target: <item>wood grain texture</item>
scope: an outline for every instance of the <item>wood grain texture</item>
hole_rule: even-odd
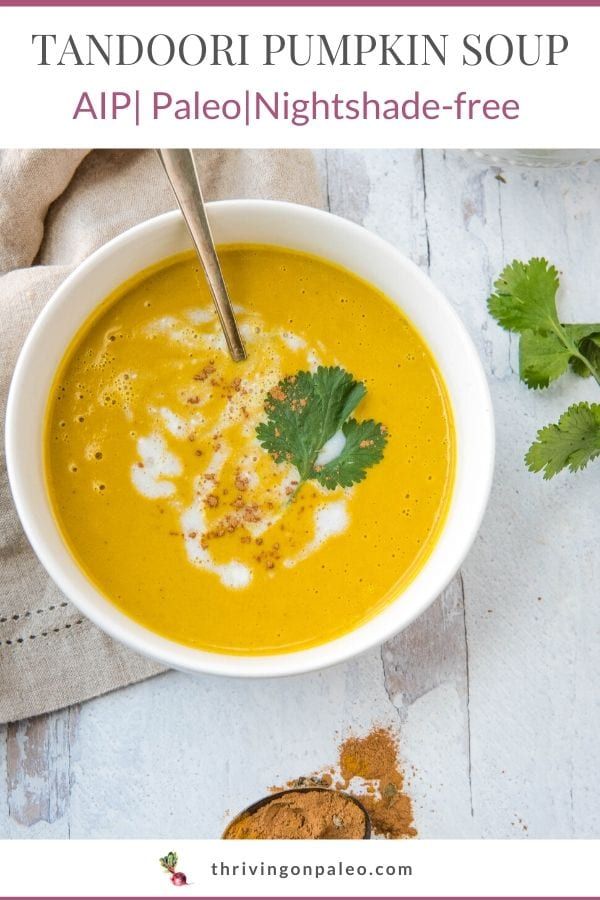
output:
[[[498,433],[496,476],[490,506],[478,538],[459,575],[425,614],[382,648],[330,670],[289,679],[258,682],[168,674],[81,706],[0,731],[0,835],[14,837],[217,837],[231,815],[274,785],[334,762],[340,738],[385,723],[398,732],[419,830],[423,837],[600,837],[600,652],[600,555],[600,480],[597,468],[546,483],[524,471],[523,455],[537,428],[554,419],[574,399],[595,396],[594,386],[569,377],[542,393],[529,392],[517,381],[516,343],[489,319],[484,304],[493,278],[510,258],[546,254],[564,272],[564,317],[599,319],[600,165],[551,172],[507,168],[499,181],[498,170],[465,152],[417,151],[329,151],[318,154],[329,209],[382,235],[427,271],[460,313],[483,359],[493,393]]]
[[[50,832],[52,837],[68,837],[68,812],[71,784],[71,745],[76,743],[76,726],[78,715],[78,706],[9,725],[5,728],[5,776],[4,780],[7,817],[5,836],[13,836],[13,826],[22,826],[36,831],[41,838]]]

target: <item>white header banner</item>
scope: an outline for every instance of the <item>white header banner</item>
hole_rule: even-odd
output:
[[[600,27],[600,8],[356,7],[352,8],[118,7],[61,8],[21,7],[0,10],[1,147],[122,147],[183,146],[206,147],[597,147],[600,143],[598,117],[586,107],[600,76],[600,55],[596,46]]]

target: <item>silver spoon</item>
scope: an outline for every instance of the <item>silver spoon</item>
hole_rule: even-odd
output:
[[[246,360],[246,353],[224,280],[207,216],[195,162],[191,150],[179,149],[161,149],[157,151],[173,190],[191,236],[207,280],[230,353],[234,361]]]

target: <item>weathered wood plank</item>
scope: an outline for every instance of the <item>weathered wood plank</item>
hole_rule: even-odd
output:
[[[10,829],[15,835],[19,829],[15,826],[24,826],[30,829],[36,826],[40,836],[44,836],[50,825],[53,836],[68,836],[68,811],[71,782],[70,759],[70,745],[75,733],[78,710],[73,708],[6,726],[6,798]]]
[[[403,753],[412,770],[411,786],[418,818],[427,836],[446,836],[452,826],[455,834],[473,834],[470,782],[470,751],[467,646],[462,581],[459,575],[436,604],[403,633],[382,648],[383,673],[387,692],[398,712],[402,728]],[[432,250],[429,223],[431,201],[428,197],[428,158],[421,150],[378,153],[328,151],[328,201],[331,210],[378,232],[425,270],[429,270]]]
[[[472,804],[471,775],[470,693],[468,651],[462,575],[458,574],[436,602],[416,621],[381,648],[386,688],[391,701],[397,709],[402,723],[402,742],[404,757],[409,766],[411,794],[420,817],[424,822],[424,835],[428,837],[477,836]]]
[[[430,155],[437,211],[430,228],[433,276],[459,309],[482,352],[491,380],[498,426],[498,456],[494,491],[485,524],[463,569],[470,651],[470,706],[473,804],[480,834],[490,837],[562,837],[598,834],[598,706],[588,686],[599,670],[591,647],[597,646],[598,620],[597,591],[588,575],[599,533],[599,481],[591,470],[576,478],[565,476],[548,484],[526,472],[522,457],[538,426],[556,418],[574,397],[593,396],[593,387],[569,379],[546,392],[533,394],[517,382],[516,346],[486,316],[484,301],[491,281],[506,260],[544,253],[578,279],[595,268],[597,235],[600,228],[599,168],[546,174],[508,169],[505,183],[495,182],[493,170],[468,163],[457,154]],[[586,196],[590,193],[596,198],[595,215]]]

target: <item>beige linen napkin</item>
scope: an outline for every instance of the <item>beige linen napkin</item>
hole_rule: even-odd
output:
[[[73,268],[99,246],[135,223],[175,207],[175,202],[154,151],[0,151],[0,421],[2,449],[0,467],[0,722],[14,721],[67,706],[161,672],[161,667],[114,642],[84,618],[58,591],[38,562],[23,533],[10,496],[4,454],[4,420],[7,392],[18,352],[31,325],[50,295]],[[321,199],[316,170],[311,154],[303,151],[235,151],[199,151],[197,156],[207,198],[269,197],[319,206]]]

